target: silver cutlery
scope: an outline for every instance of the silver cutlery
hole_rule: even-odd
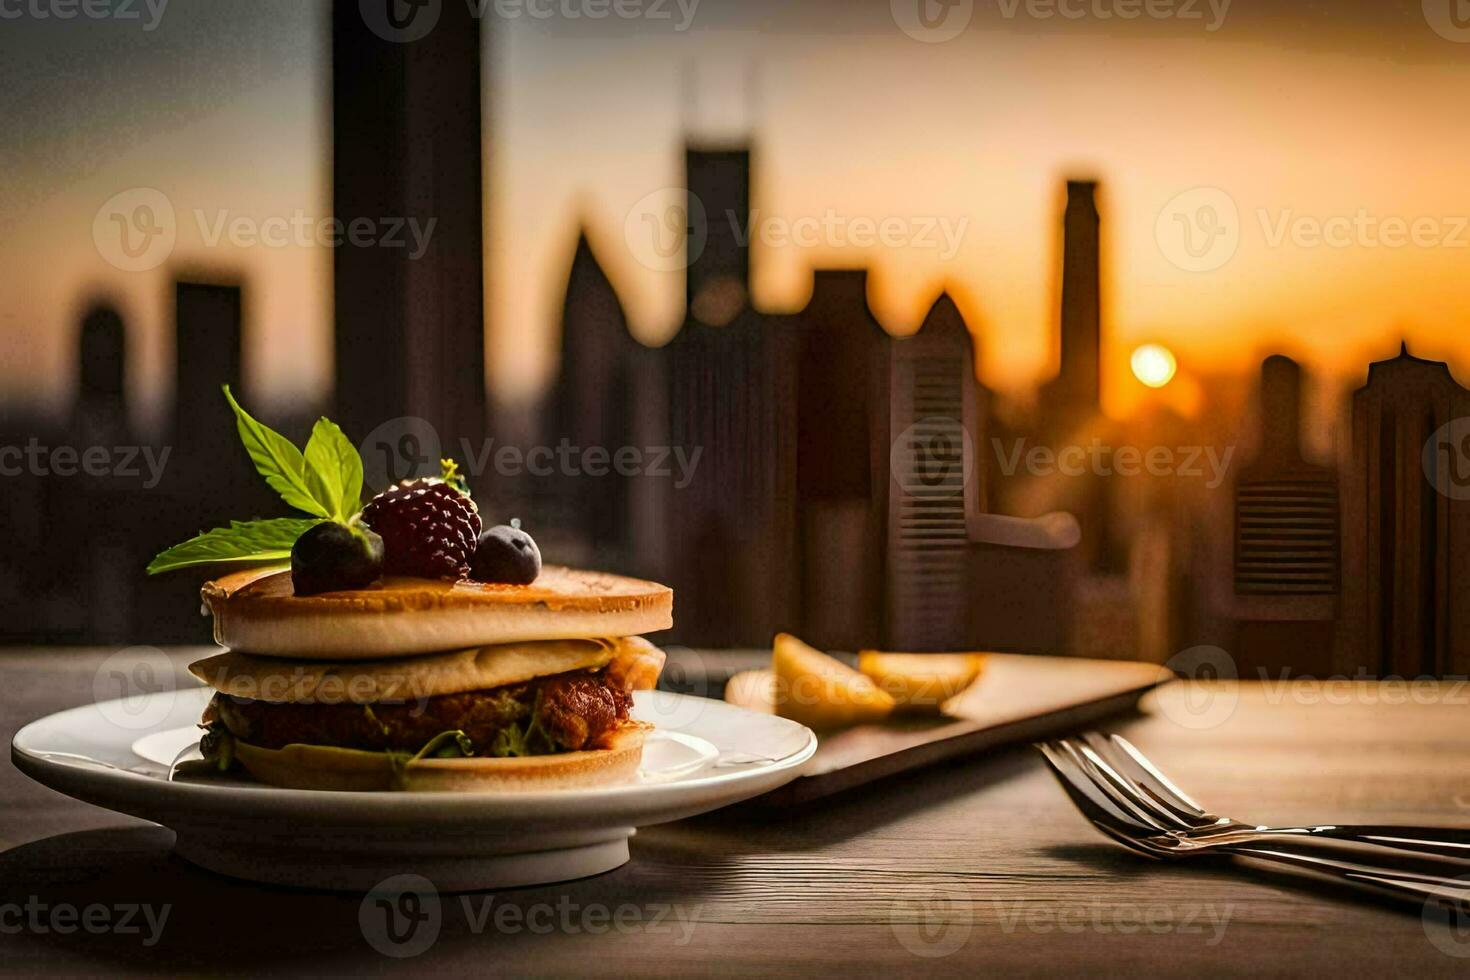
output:
[[[1037,745],[1073,802],[1098,829],[1121,844],[1148,857],[1162,859],[1228,855],[1284,865],[1369,890],[1419,902],[1434,901],[1470,913],[1470,831],[1384,826],[1263,827],[1216,815],[1203,809],[1123,737],[1092,732],[1075,739],[1064,739]]]

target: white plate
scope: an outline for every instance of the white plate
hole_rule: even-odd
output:
[[[707,699],[663,692],[636,692],[633,717],[653,723],[637,782],[603,788],[522,793],[329,792],[279,789],[230,775],[169,779],[171,763],[194,747],[199,733],[196,723],[213,691],[201,687],[86,705],[40,719],[19,730],[12,743],[12,760],[21,771],[47,786],[81,800],[168,826],[177,832],[176,851],[186,859],[217,872],[262,882],[363,891],[396,874],[416,872],[444,890],[495,888],[570,879],[613,869],[628,860],[627,840],[636,827],[676,820],[760,795],[793,779],[816,749],[816,737],[800,724]]]

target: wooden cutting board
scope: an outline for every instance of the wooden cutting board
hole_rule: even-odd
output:
[[[951,717],[897,719],[881,725],[865,725],[819,735],[819,748],[800,778],[760,800],[777,806],[801,803],[911,769],[1013,743],[1031,741],[1087,726],[1107,716],[1131,709],[1146,692],[1174,678],[1173,673],[1155,664],[1008,654],[989,654],[984,672],[976,683],[950,704]]]

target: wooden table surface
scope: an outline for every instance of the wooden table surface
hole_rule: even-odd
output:
[[[794,812],[771,814],[740,808],[642,831],[632,841],[631,863],[591,880],[487,894],[441,896],[438,940],[412,959],[387,957],[372,947],[360,923],[361,896],[292,891],[240,883],[199,870],[172,856],[170,831],[62,797],[5,766],[0,791],[0,971],[353,974],[411,970],[549,975],[748,974],[1039,974],[1466,975],[1470,968],[1470,932],[1453,933],[1415,909],[1386,905],[1326,886],[1223,865],[1151,864],[1101,839],[1072,808],[1031,749],[1019,748],[875,784]],[[1470,688],[1449,682],[1418,686],[1267,684],[1165,689],[1115,724],[1197,797],[1220,812],[1264,822],[1335,822],[1470,825]],[[91,700],[95,670],[109,651],[39,649],[0,651],[0,728],[7,738],[32,718]],[[169,906],[158,940],[140,914],[141,931],[58,931],[57,908]],[[198,651],[179,651],[179,668]]]

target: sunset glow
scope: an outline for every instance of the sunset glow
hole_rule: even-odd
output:
[[[648,269],[625,245],[627,223],[641,198],[680,182],[684,136],[753,145],[752,302],[770,312],[795,312],[807,301],[814,267],[868,267],[873,312],[890,333],[910,333],[941,289],[950,289],[975,334],[982,381],[1006,395],[1025,395],[1054,372],[1060,183],[1077,174],[1098,179],[1104,255],[1103,408],[1125,415],[1136,387],[1126,351],[1158,339],[1186,363],[1243,375],[1269,350],[1289,350],[1311,374],[1345,386],[1406,337],[1416,351],[1470,374],[1470,293],[1463,289],[1470,193],[1459,171],[1470,154],[1470,131],[1452,125],[1470,83],[1462,48],[1435,36],[1413,10],[1389,27],[1332,14],[1333,45],[1280,47],[1269,10],[1240,8],[1217,32],[1177,22],[1019,24],[980,10],[965,35],[945,45],[922,45],[894,30],[885,5],[713,5],[690,32],[594,37],[595,26],[508,20],[487,31],[486,374],[496,397],[516,401],[540,392],[554,372],[561,290],[579,225],[585,224],[640,340],[664,344],[684,317],[682,270]],[[182,268],[236,276],[246,283],[246,370],[271,402],[309,397],[331,386],[331,249],[291,242],[281,248],[210,238],[221,213],[257,219],[330,216],[325,4],[255,4],[227,16],[215,4],[179,8],[150,38],[157,62],[124,111],[98,116],[106,92],[72,84],[42,91],[16,127],[16,147],[47,145],[8,166],[0,296],[9,355],[0,371],[8,396],[58,412],[69,400],[79,295],[113,296],[129,322],[132,395],[147,417],[169,401],[168,282]],[[99,206],[138,185],[163,190],[177,213],[178,242],[170,263],[148,272],[122,272],[99,256],[89,233]],[[11,72],[43,72],[45,59],[105,57],[106,27],[80,26],[65,48],[17,46]],[[186,55],[231,60],[218,88],[183,86]],[[870,243],[861,231],[890,222],[898,244]],[[193,101],[156,109],[149,97],[163,90]],[[1097,78],[1076,64],[1108,65],[1103,95]],[[681,65],[700,62],[693,84]],[[258,45],[234,40],[254,29]]]
[[[1161,388],[1170,382],[1176,373],[1177,365],[1176,359],[1169,349],[1159,344],[1146,344],[1134,349],[1129,362],[1134,375],[1141,383],[1151,388]]]

